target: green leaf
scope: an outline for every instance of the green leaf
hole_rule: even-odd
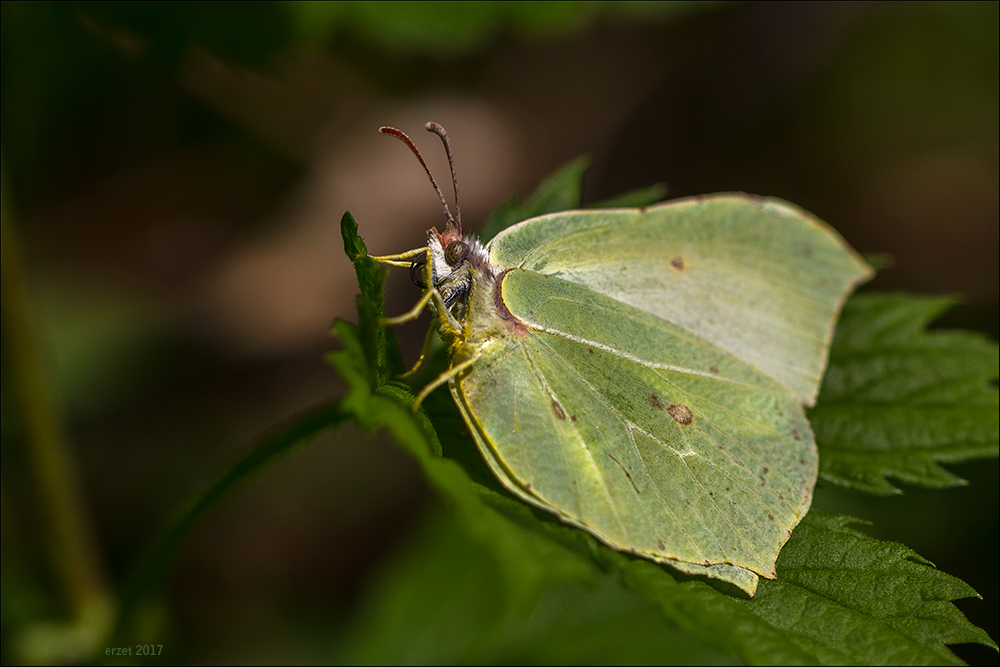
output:
[[[847,527],[855,518],[814,513],[809,514],[795,531],[779,556],[776,581],[762,580],[755,599],[739,600],[695,581],[676,585],[661,577],[655,564],[636,560],[629,564],[624,582],[635,592],[657,602],[665,614],[721,650],[732,650],[748,663],[883,664],[962,664],[943,644],[974,642],[996,647],[985,632],[968,622],[950,600],[978,596],[966,583],[941,572],[902,545],[875,540]]]
[[[380,319],[385,317],[383,302],[383,286],[386,274],[385,269],[369,258],[363,239],[357,233],[357,224],[349,212],[345,212],[341,221],[341,228],[345,252],[353,262],[361,291],[357,299],[361,333],[360,340],[368,359],[372,361],[369,370],[375,373],[374,383],[380,386],[403,371],[403,362],[394,333],[391,328],[381,324]]]
[[[974,642],[997,648],[985,631],[971,624],[950,601],[979,595],[963,581],[935,569],[933,565],[903,545],[875,540],[849,527],[857,519],[814,512],[797,528],[779,557],[777,580],[763,581],[756,598],[745,604],[755,615],[783,633],[787,641],[811,655],[813,661],[825,664],[962,664],[943,644]]]
[[[358,233],[358,225],[349,211],[342,216],[341,225],[342,236],[345,253],[352,262],[357,262],[358,258],[367,255],[367,249],[364,241]],[[362,294],[370,294],[371,290],[366,290],[362,289]],[[359,274],[359,282],[363,277]]]
[[[901,492],[887,478],[934,488],[962,485],[966,482],[937,464],[998,456],[998,347],[980,335],[962,331],[926,331],[927,324],[954,303],[951,299],[877,294],[866,294],[852,298],[844,309],[832,347],[829,365],[816,407],[808,413],[820,451],[820,478],[832,483],[872,494],[885,495]]]

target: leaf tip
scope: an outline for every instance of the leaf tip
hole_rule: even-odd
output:
[[[365,243],[358,233],[358,226],[350,211],[345,211],[341,220],[341,229],[345,253],[352,262],[356,261],[360,256],[367,256],[367,249]]]

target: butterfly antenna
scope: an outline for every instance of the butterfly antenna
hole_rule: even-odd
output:
[[[405,133],[398,129],[388,126],[384,126],[379,129],[380,133],[395,137],[407,145],[417,158],[427,174],[435,190],[438,194],[448,221],[448,226],[456,226],[460,231],[460,224],[453,218],[444,196],[441,190],[435,181],[430,171],[418,150],[412,141]]]
[[[429,122],[425,125],[425,129],[438,135],[441,139],[444,145],[446,152],[452,177],[455,199],[457,224],[459,233],[461,233],[461,216],[459,194],[456,174],[449,137],[443,126],[435,122]]]

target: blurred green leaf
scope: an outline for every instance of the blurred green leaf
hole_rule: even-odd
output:
[[[849,155],[849,159],[870,161],[874,166],[886,153],[914,150],[913,137],[920,137],[920,150],[949,144],[996,163],[1000,130],[996,120],[1000,107],[998,94],[1000,51],[997,35],[1000,6],[996,3],[920,3],[900,13],[873,13],[870,20],[860,24],[831,69],[828,93],[815,102],[825,106],[830,118],[836,152],[834,159]]]
[[[512,609],[504,584],[503,571],[495,553],[485,543],[472,539],[457,520],[438,514],[422,530],[418,541],[411,545],[376,584],[354,628],[340,661],[350,664],[733,664],[737,656],[716,652],[663,617],[653,605],[623,588],[615,575],[601,574],[588,583],[566,582],[547,586],[535,604],[526,610]]]
[[[581,208],[582,179],[592,163],[589,157],[580,157],[567,163],[543,181],[527,199],[520,203],[513,199],[504,202],[488,219],[479,234],[481,241],[486,243],[503,230],[521,221],[550,213]],[[637,189],[597,203],[591,204],[588,208],[616,208],[648,206],[661,200],[668,190],[666,184],[659,183]]]
[[[951,299],[878,294],[865,294],[851,299],[844,309],[831,350],[830,362],[816,407],[808,412],[820,451],[821,479],[853,489],[882,495],[900,492],[887,478],[937,488],[960,485],[965,482],[937,464],[998,456],[1000,437],[996,380],[1000,366],[997,346],[978,334],[961,331],[926,331],[926,325],[954,303]]]
[[[652,185],[627,192],[591,205],[588,208],[633,208],[649,206],[662,200],[668,191],[666,184],[662,183],[657,183]]]
[[[582,179],[591,162],[589,157],[580,157],[564,165],[541,183],[531,196],[521,203],[513,199],[507,201],[490,216],[480,232],[480,239],[484,244],[506,228],[521,221],[549,213],[581,208]]]
[[[343,423],[349,414],[341,401],[319,406],[281,426],[262,440],[202,492],[198,494],[167,528],[131,574],[123,596],[123,605],[117,637],[123,642],[131,641],[138,610],[151,591],[161,580],[167,568],[180,547],[200,521],[238,486],[264,470],[298,446],[306,443],[322,433]]]
[[[504,33],[515,33],[538,37],[556,37],[584,28],[603,15],[638,21],[665,21],[691,11],[704,10],[710,3],[680,2],[603,2],[557,1],[527,2],[495,1],[459,3],[421,0],[405,2],[292,2],[289,6],[298,34],[307,39],[321,41],[329,39],[339,31],[353,31],[384,52],[402,54],[424,54],[441,57],[457,57],[483,50]]]
[[[137,295],[96,288],[92,285],[62,284],[51,281],[36,290],[34,295],[42,326],[63,413],[71,419],[98,412],[135,388],[156,364],[154,352],[160,343],[156,335],[156,325],[163,317],[152,304]]]
[[[77,15],[101,38],[129,55],[142,55],[153,63],[172,70],[192,47],[201,47],[221,58],[246,65],[261,66],[277,50],[292,43],[293,33],[292,17],[283,3],[267,1],[248,3],[208,2],[204,3],[132,2],[75,2]]]

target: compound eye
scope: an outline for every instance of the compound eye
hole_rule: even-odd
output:
[[[444,253],[446,261],[451,267],[456,268],[465,258],[467,253],[468,247],[464,241],[458,240],[454,240],[449,243],[446,248]]]
[[[411,264],[410,271],[411,279],[415,285],[422,289],[426,289],[426,258],[422,258],[415,261]]]

